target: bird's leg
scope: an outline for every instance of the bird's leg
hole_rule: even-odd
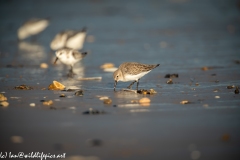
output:
[[[73,73],[73,66],[71,64],[70,73]]]
[[[137,81],[134,81],[126,88],[131,89],[131,86]]]
[[[114,86],[114,91],[116,91],[117,81],[115,81]]]
[[[74,74],[73,70],[73,66],[70,67],[72,68],[70,68],[68,76],[72,78]]]
[[[138,90],[139,80],[141,79],[138,79],[137,84],[137,88],[136,88],[138,92]]]

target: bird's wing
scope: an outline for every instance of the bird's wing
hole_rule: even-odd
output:
[[[72,54],[76,59],[81,59],[86,56],[85,52],[84,54],[79,52],[75,50],[74,51],[73,49]]]
[[[124,66],[124,72],[128,74],[135,75],[139,74],[143,72],[147,72],[153,69],[159,65],[152,65],[137,63],[133,62],[131,63],[126,63]]]

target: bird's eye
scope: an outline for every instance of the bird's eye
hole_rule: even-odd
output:
[[[60,52],[60,55],[62,55],[62,52]]]
[[[117,77],[118,79],[118,76]]]

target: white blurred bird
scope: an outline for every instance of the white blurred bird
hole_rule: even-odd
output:
[[[87,52],[80,52],[76,50],[68,48],[63,48],[65,49],[61,49],[57,51],[56,52],[56,58],[54,62],[55,65],[58,59],[60,60],[60,61],[66,65],[70,65],[71,67],[70,71],[70,75],[71,75],[75,74],[73,72],[73,68],[74,64],[84,58],[87,54]]]
[[[18,39],[21,40],[22,40],[33,35],[36,35],[44,30],[49,24],[49,20],[45,19],[34,18],[32,19],[31,19],[25,22],[18,30]]]
[[[86,34],[87,32],[85,26],[83,29],[79,31],[75,30],[66,30],[61,32],[56,35],[52,41],[51,40],[50,46],[52,50],[57,50],[65,47],[74,49],[79,50],[83,48],[83,45],[85,40]]]

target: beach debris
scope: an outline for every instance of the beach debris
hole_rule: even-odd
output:
[[[89,147],[98,147],[102,145],[102,141],[99,139],[90,139],[86,140],[86,142]]]
[[[173,84],[173,83],[172,79],[170,79],[165,83],[169,84]]]
[[[11,136],[11,138],[10,138],[12,143],[22,143],[23,142],[23,138],[20,136]]]
[[[48,68],[48,64],[46,63],[41,63],[40,65],[40,69],[41,68],[45,69]]]
[[[37,105],[34,103],[30,103],[29,106],[31,107],[35,107]]]
[[[151,100],[150,99],[145,97],[146,98],[141,98],[139,101],[139,103],[150,103]]]
[[[66,97],[66,95],[64,94],[62,94],[58,97]]]
[[[228,88],[226,89],[232,89],[236,87],[234,85],[230,85],[226,87]]]
[[[146,98],[141,98],[139,101],[139,102],[141,106],[146,106],[144,107],[150,106],[150,105],[151,100],[150,99],[145,97]]]
[[[187,104],[191,103],[187,100],[184,100],[179,103],[183,104]]]
[[[226,142],[230,141],[231,136],[227,133],[226,133],[222,135],[221,138],[222,141]]]
[[[104,64],[99,67],[103,69],[109,68],[112,68],[116,66],[112,63],[104,63]]]
[[[178,78],[180,76],[177,74],[167,74],[166,73],[165,78]]]
[[[201,70],[206,71],[212,69],[212,67],[209,67],[205,66],[201,68]]]
[[[53,81],[53,83],[48,86],[48,89],[51,90],[64,90],[65,88],[65,86],[59,82],[57,81]]]
[[[215,96],[216,99],[219,99],[221,97],[219,96]]]
[[[138,100],[131,100],[130,102],[135,104],[139,102]]]
[[[78,90],[77,93],[76,91],[74,95],[79,96],[83,96],[83,90]]]
[[[43,105],[45,105],[49,106],[53,104],[53,101],[51,100],[45,100],[43,103]]]
[[[239,94],[239,89],[237,85],[236,88],[234,92],[235,94]]]
[[[0,101],[0,106],[7,107],[9,106],[9,103],[6,101],[2,101],[1,103]]]
[[[214,89],[213,92],[219,92],[221,90],[217,89]]]
[[[153,95],[151,94],[156,94],[157,92],[153,89],[146,90],[142,89],[140,90],[138,90],[137,93],[142,94],[146,94],[144,95],[148,94]]]
[[[82,113],[88,115],[92,115],[105,114],[105,113],[106,112],[97,110],[90,108],[89,109],[89,110]]]
[[[103,70],[106,72],[114,72],[119,68],[114,67],[112,68],[107,68]]]
[[[195,86],[199,86],[199,83],[195,83]]]
[[[19,90],[32,90],[34,88],[29,86],[28,86],[24,84],[19,86],[14,87],[14,89]]]
[[[105,104],[111,104],[112,102],[112,101],[109,97],[108,99],[104,99],[103,102]]]
[[[70,92],[79,90],[82,89],[76,86],[69,86],[65,87],[66,88],[62,91],[66,91]]]
[[[105,100],[110,98],[106,96],[102,96],[98,98],[100,99],[98,100]]]
[[[102,80],[102,77],[80,77],[82,78],[78,78],[78,80]]]
[[[118,68],[117,69],[113,63],[105,63],[99,67],[102,69],[106,72],[115,72]]]
[[[4,96],[4,94],[0,93],[0,101],[7,101],[7,97]]]

